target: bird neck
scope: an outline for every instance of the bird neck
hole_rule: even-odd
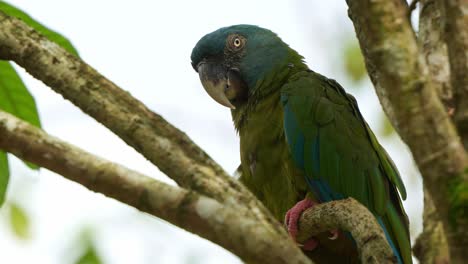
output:
[[[254,88],[250,90],[248,98],[245,103],[238,106],[233,110],[231,110],[232,117],[236,130],[239,131],[245,124],[248,120],[248,116],[256,112],[258,108],[258,104],[262,102],[271,104],[275,107],[279,107],[279,96],[281,88],[286,82],[287,84],[289,78],[299,72],[308,70],[308,68],[302,60],[301,56],[297,55],[297,59],[293,62],[289,62],[274,69],[269,74],[258,81]]]

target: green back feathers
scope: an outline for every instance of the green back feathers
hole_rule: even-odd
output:
[[[349,197],[353,197],[370,209],[376,216],[383,219],[384,228],[396,248],[398,248],[405,263],[411,263],[411,257],[407,218],[396,191],[395,186],[399,189],[402,197],[406,198],[406,192],[399,174],[395,166],[385,151],[380,145],[360,114],[357,104],[354,98],[346,93],[338,83],[314,72],[301,72],[293,77],[282,89],[282,100],[284,111],[284,122],[286,136],[290,150],[297,166],[305,172],[307,182],[312,192],[323,202]]]

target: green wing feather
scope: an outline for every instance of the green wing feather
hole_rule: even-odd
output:
[[[406,199],[406,191],[398,171],[385,150],[381,146],[360,113],[355,99],[346,93],[338,83],[314,72],[297,73],[282,89],[282,100],[284,111],[285,132],[292,156],[297,166],[305,172],[308,184],[313,193],[324,202],[349,197],[353,197],[366,206],[376,217],[398,248],[404,263],[411,263],[411,257],[408,224],[407,218],[397,191],[397,187],[402,198]]]

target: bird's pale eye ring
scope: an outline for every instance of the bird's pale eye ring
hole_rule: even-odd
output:
[[[230,49],[232,51],[238,51],[242,49],[244,47],[246,40],[243,36],[236,34],[231,34],[227,39],[226,44],[229,50]]]
[[[241,45],[242,44],[240,39],[239,38],[235,38],[233,41],[233,45],[237,48],[239,48]]]

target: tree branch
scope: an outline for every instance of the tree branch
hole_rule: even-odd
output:
[[[454,204],[451,196],[453,184],[460,185],[468,184],[467,176],[464,171],[467,166],[467,156],[448,115],[438,97],[434,86],[428,74],[428,68],[424,59],[418,48],[415,36],[407,17],[408,9],[406,2],[402,0],[348,0],[350,18],[352,19],[365,58],[368,71],[384,109],[402,138],[409,147],[424,179],[425,184],[443,221],[444,228],[447,233],[453,262],[458,263],[466,259],[461,248],[468,248],[468,240],[466,236],[468,229],[467,219],[462,215],[453,213]],[[458,228],[452,228],[450,219],[455,219]]]
[[[420,5],[418,40],[419,47],[425,58],[428,66],[432,83],[447,112],[452,115],[454,110],[453,91],[450,81],[450,70],[446,45],[444,41],[444,25],[442,16],[443,12],[443,3],[439,0],[421,0]],[[413,248],[416,257],[423,263],[448,263],[450,258],[446,235],[440,217],[435,208],[432,200],[426,188],[424,188],[423,232],[419,235]]]
[[[244,205],[224,205],[215,200],[188,190],[169,185],[93,155],[47,134],[43,131],[0,110],[0,148],[13,154],[20,158],[37,164],[62,175],[68,179],[79,183],[93,191],[99,192],[143,211],[163,219],[221,245],[246,261],[258,263],[311,263],[291,240],[279,236],[257,221]],[[321,204],[304,212],[299,223],[300,228],[299,239],[304,240],[314,235],[334,229],[350,230],[360,252],[363,263],[392,263],[395,259],[382,230],[371,213],[354,199],[350,199]]]
[[[319,204],[310,209],[306,210],[302,215],[299,222],[299,226],[300,232],[297,238],[301,242],[306,241],[310,236],[314,236],[320,233],[335,229],[350,230],[351,234],[355,241],[360,253],[361,263],[396,263],[396,259],[388,243],[382,230],[373,215],[362,205],[353,198],[348,199]]]
[[[220,201],[225,201],[235,204],[240,200],[252,202],[252,208],[261,208],[262,213],[266,211],[243,186],[233,179],[201,149],[189,139],[187,135],[170,124],[160,116],[154,113],[139,101],[104,77],[91,67],[46,38],[19,20],[8,16],[0,11],[0,59],[12,60],[25,69],[33,76],[40,80],[108,128],[159,168],[164,173],[174,180],[181,186],[193,190]],[[273,218],[266,214],[268,222],[273,223]]]
[[[271,228],[256,219],[245,205],[227,205],[197,193],[166,184],[139,173],[93,155],[48,135],[43,131],[0,110],[0,148],[9,152],[24,160],[32,162],[49,169],[85,186],[91,190],[99,192],[148,213],[161,218],[189,231],[217,243],[247,261],[258,263],[311,263],[308,259],[287,236],[278,235],[286,232],[272,232]]]
[[[179,130],[165,120],[159,115],[153,112],[139,101],[107,79],[91,67],[46,38],[19,20],[8,16],[0,11],[0,59],[12,60],[27,70],[31,75],[40,80],[74,104],[86,113],[108,128],[151,162],[180,186],[200,193],[221,202],[234,205],[241,203],[245,205],[257,219],[265,225],[271,227],[271,232],[278,232],[282,227],[263,205],[241,184],[230,176],[183,132]],[[277,234],[287,239],[287,234],[282,232]]]
[[[463,140],[464,145],[468,150],[468,103],[465,102],[468,97],[468,12],[468,2],[465,0],[439,0],[441,6],[443,6],[445,29],[445,37],[448,49],[448,53],[450,61],[451,75],[451,81],[455,91],[455,105],[456,103],[455,119],[458,129]]]
[[[441,0],[421,0],[420,7],[418,41],[419,47],[426,61],[429,71],[429,77],[431,78],[432,84],[445,107],[450,112],[452,112],[455,106],[453,100],[453,90],[450,81],[450,68],[447,53],[447,47],[444,41],[444,26],[442,14],[444,12]]]
[[[417,239],[413,248],[414,254],[421,263],[447,264],[450,263],[449,251],[444,229],[442,223],[431,198],[426,190],[424,190],[423,232]]]
[[[23,23],[0,12],[0,58],[14,60],[34,76],[44,82],[118,135],[157,166],[180,185],[189,189],[173,187],[94,156],[48,135],[44,132],[21,121],[8,114],[0,112],[0,147],[25,160],[39,164],[82,184],[92,190],[97,191],[175,224],[219,244],[247,261],[262,263],[310,263],[292,242],[281,226],[246,188],[230,177],[182,132],[174,127],[86,64],[46,39]],[[321,230],[326,230],[320,224],[330,225],[316,217],[312,217],[314,226]],[[338,221],[330,228],[355,228],[349,225],[342,225],[345,221]],[[371,261],[373,252],[365,250],[361,256]],[[357,209],[367,212],[368,221],[376,221],[364,206]],[[378,234],[382,232],[377,224],[373,233]],[[358,237],[361,231],[350,231]],[[339,207],[341,202],[332,204]],[[327,217],[326,213],[321,213],[322,217]]]

